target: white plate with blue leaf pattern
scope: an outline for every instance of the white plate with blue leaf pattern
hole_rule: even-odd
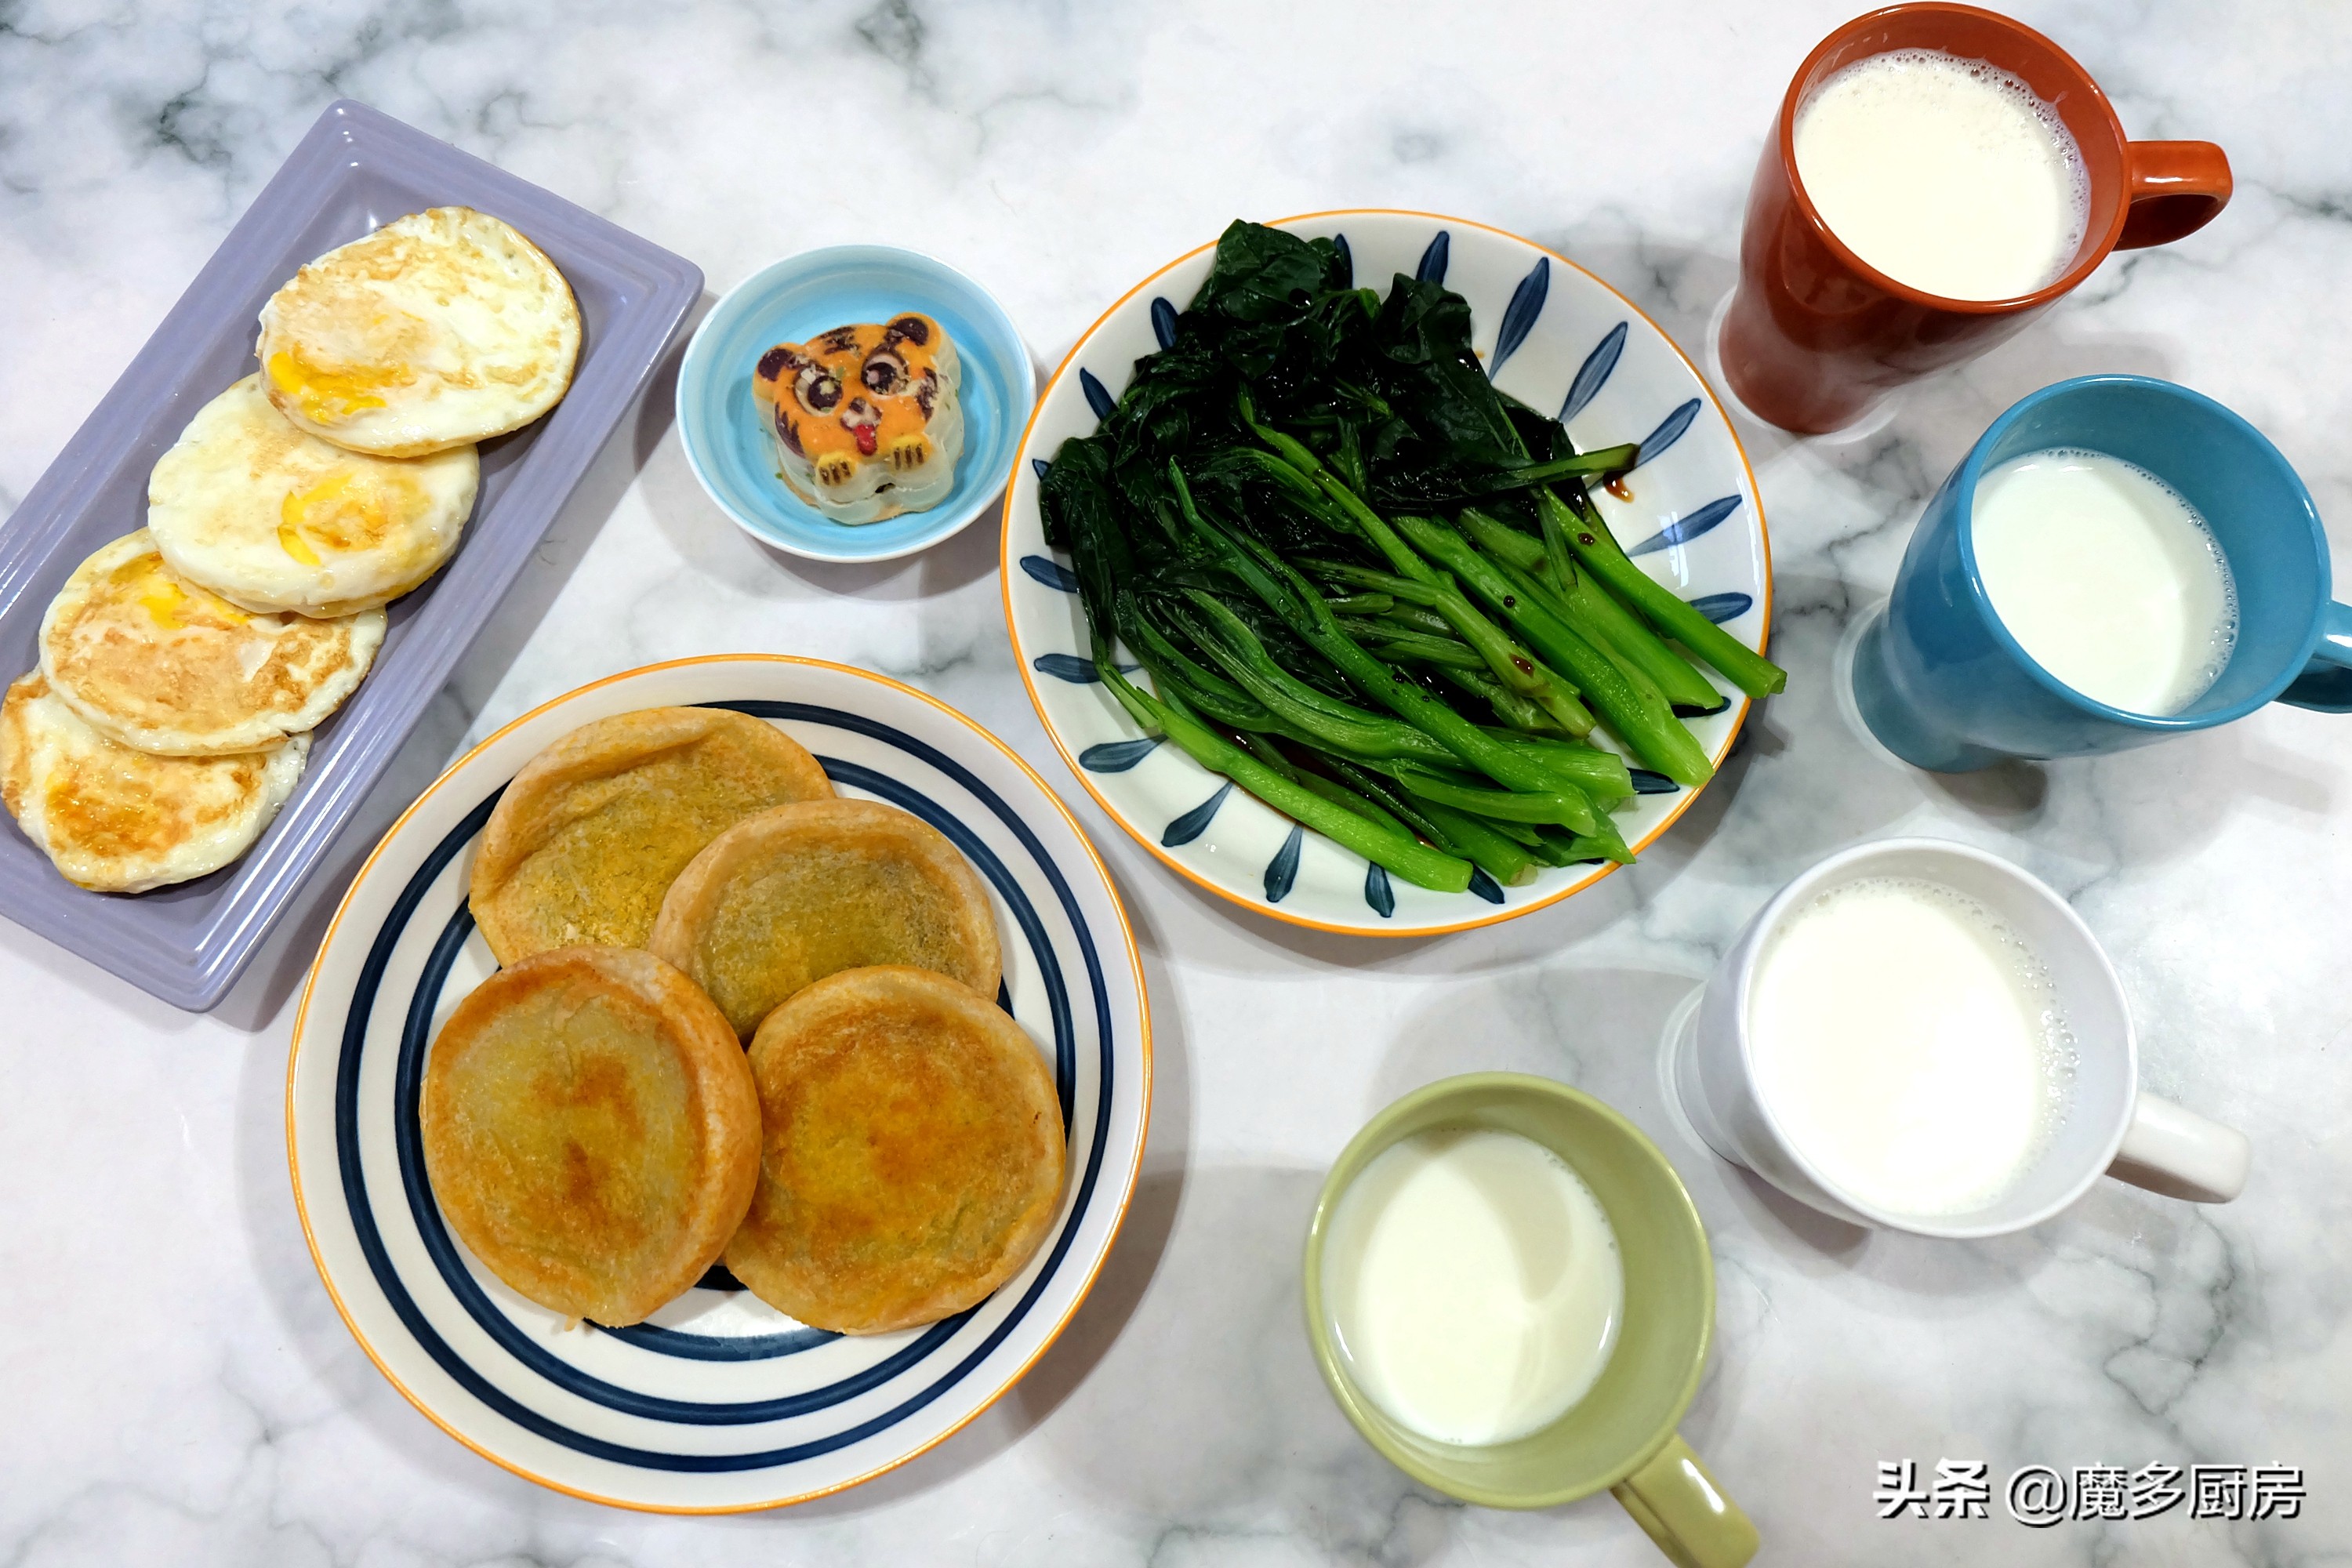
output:
[[[1091,434],[1129,382],[1136,361],[1172,342],[1176,321],[1213,263],[1213,241],[1171,262],[1130,290],[1080,338],[1037,403],[1005,494],[1003,586],[1016,660],[1044,723],[1081,784],[1145,847],[1178,874],[1231,900],[1304,927],[1378,935],[1423,935],[1490,924],[1564,900],[1616,868],[1607,863],[1544,869],[1528,885],[1504,889],[1481,873],[1465,893],[1444,894],[1412,886],[1292,821],[1136,725],[1093,674],[1087,626],[1068,563],[1044,542],[1039,481],[1065,440]],[[1444,282],[1471,304],[1475,345],[1496,386],[1532,406],[1559,415],[1580,451],[1639,441],[1638,467],[1595,500],[1627,553],[1748,645],[1763,648],[1770,614],[1769,547],[1753,474],[1725,411],[1687,356],[1633,303],[1588,271],[1524,238],[1461,218],[1364,208],[1285,218],[1273,226],[1343,245],[1359,283],[1384,292],[1397,272]],[[1698,794],[1637,769],[1640,794],[1614,822],[1637,854],[1664,832]],[[1726,759],[1748,710],[1748,700],[1718,677],[1728,705],[1686,722],[1717,765]]]
[[[396,823],[357,876],[322,944],[298,1016],[289,1071],[288,1140],[298,1205],[317,1267],[347,1325],[394,1386],[452,1436],[515,1473],[589,1500],[662,1512],[722,1512],[769,1507],[836,1491],[913,1458],[976,1416],[1015,1382],[1068,1321],[1108,1251],[1138,1176],[1150,1095],[1150,1035],[1139,962],[1118,893],[1075,820],[1024,762],[968,719],[908,687],[847,667],[776,656],[730,655],[656,665],[600,680],[525,714],[454,763]],[[571,1325],[493,1277],[447,1231],[423,1171],[416,1101],[432,1037],[459,1000],[497,967],[466,907],[474,842],[502,790],[526,761],[581,723],[667,704],[721,706],[768,719],[810,748],[844,795],[883,800],[920,816],[953,840],[989,884],[1003,943],[1004,1005],[1053,1067],[1069,1138],[1068,1177],[1055,1225],[1032,1261],[984,1302],[941,1322],[889,1334],[847,1337],[803,1327],[744,1292],[720,1268],[638,1326]]]

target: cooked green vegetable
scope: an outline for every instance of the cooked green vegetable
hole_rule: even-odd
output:
[[[1574,512],[1549,489],[1538,491],[1538,503],[1549,520],[1555,521],[1578,560],[1665,636],[1675,639],[1753,698],[1782,691],[1786,684],[1786,672],[1738,641],[1643,571],[1627,557],[1600,517],[1580,496],[1581,512]]]
[[[1177,705],[1162,702],[1134,687],[1114,668],[1104,672],[1105,682],[1139,724],[1162,731],[1202,765],[1231,779],[1275,807],[1410,881],[1440,891],[1461,891],[1468,888],[1470,863],[1395,832],[1365,816],[1328,800],[1229,742]]]
[[[1506,577],[1557,612],[1591,640],[1657,687],[1678,712],[1703,713],[1719,710],[1727,702],[1708,679],[1571,561],[1562,542],[1557,553],[1549,553],[1549,540],[1542,544],[1474,509],[1465,509],[1459,519],[1464,531],[1494,557]],[[1526,547],[1533,547],[1535,560],[1526,558]],[[1537,577],[1538,571],[1549,572],[1549,582]]]
[[[1474,869],[1509,886],[1543,866],[1632,858],[1602,807],[1632,799],[1626,759],[1578,740],[1600,724],[1643,766],[1688,785],[1710,775],[1708,758],[1675,712],[1720,705],[1720,695],[1681,648],[1750,692],[1780,689],[1783,675],[1644,574],[1587,513],[1582,484],[1630,468],[1640,454],[1631,444],[1579,454],[1559,424],[1496,392],[1472,348],[1467,302],[1437,284],[1399,275],[1384,295],[1356,287],[1347,252],[1331,243],[1237,222],[1166,348],[1138,362],[1129,386],[1092,436],[1065,442],[1042,481],[1045,538],[1071,558],[1099,679],[1137,721],[1281,811],[1410,881],[1445,891],[1467,889]],[[1152,689],[1127,679],[1139,662]]]
[[[1696,786],[1710,778],[1713,769],[1701,748],[1654,685],[1639,682],[1560,616],[1532,597],[1520,595],[1494,563],[1477,554],[1459,531],[1423,519],[1402,519],[1401,524],[1414,542],[1454,570],[1479,595],[1507,616],[1545,658],[1555,661],[1581,689],[1613,731],[1645,763],[1680,784]]]

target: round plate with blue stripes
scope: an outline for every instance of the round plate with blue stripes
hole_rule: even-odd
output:
[[[391,829],[355,879],[324,941],[299,1012],[289,1073],[288,1139],[298,1205],[316,1264],[345,1321],[387,1378],[449,1435],[506,1468],[574,1496],[663,1512],[732,1511],[802,1500],[866,1480],[938,1443],[989,1406],[1040,1356],[1076,1308],[1110,1247],[1136,1181],[1150,1099],[1150,1022],[1136,948],[1116,891],[1076,821],[1024,762],[967,718],[911,689],[864,671],[803,659],[741,654],[653,666],[587,686],[522,716],[457,762]],[[730,708],[774,721],[819,757],[841,795],[882,800],[924,817],[955,842],[990,885],[1003,943],[1003,1005],[1052,1065],[1069,1134],[1069,1176],[1054,1229],[1030,1265],[980,1306],[932,1326],[850,1338],[805,1328],[762,1304],[718,1269],[643,1324],[615,1331],[567,1321],[514,1293],[473,1258],[444,1224],[421,1165],[417,1096],[433,1035],[458,1001],[497,966],[466,909],[473,845],[501,791],[525,762],[579,724],[638,708],[698,704]]]
[[[1414,888],[1281,815],[1139,727],[1097,679],[1070,562],[1044,542],[1039,484],[1064,440],[1092,434],[1130,379],[1136,361],[1174,342],[1178,320],[1213,263],[1213,242],[1179,258],[1131,289],[1079,339],[1037,402],[1005,496],[1002,582],[1016,659],[1040,717],[1081,784],[1143,847],[1175,872],[1227,899],[1297,925],[1373,935],[1423,935],[1495,923],[1568,898],[1616,868],[1601,863],[1542,869],[1525,886],[1504,888],[1481,872],[1461,894]],[[1567,258],[1513,234],[1466,220],[1411,212],[1358,208],[1279,220],[1274,226],[1338,243],[1351,258],[1356,283],[1385,291],[1399,272],[1445,284],[1471,305],[1475,347],[1496,386],[1534,407],[1559,415],[1580,451],[1638,442],[1637,467],[1594,499],[1626,552],[1745,643],[1761,648],[1769,627],[1771,578],[1768,540],[1753,474],[1722,405],[1690,360],[1629,300]],[[1637,853],[1655,840],[1696,797],[1657,773],[1636,771],[1637,795],[1614,823]],[[1687,722],[1715,763],[1727,757],[1748,709],[1748,699],[1717,677],[1725,705]]]

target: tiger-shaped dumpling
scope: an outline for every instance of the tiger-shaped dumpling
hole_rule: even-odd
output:
[[[781,476],[793,491],[832,521],[856,525],[936,506],[950,491],[962,445],[963,423],[958,399],[960,363],[954,345],[935,320],[911,311],[884,323],[839,326],[803,343],[779,343],[762,353],[755,371],[754,393],[776,441]]]

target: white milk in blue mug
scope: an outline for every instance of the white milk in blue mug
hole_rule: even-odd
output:
[[[1990,470],[1976,488],[1971,521],[1979,572],[1991,608],[2025,652],[2049,674],[2084,697],[2132,713],[2164,716],[2180,712],[2202,696],[2227,665],[2237,635],[2237,599],[2226,557],[2203,518],[2170,486],[2137,466],[2102,452],[2060,447],[2015,458]]]

